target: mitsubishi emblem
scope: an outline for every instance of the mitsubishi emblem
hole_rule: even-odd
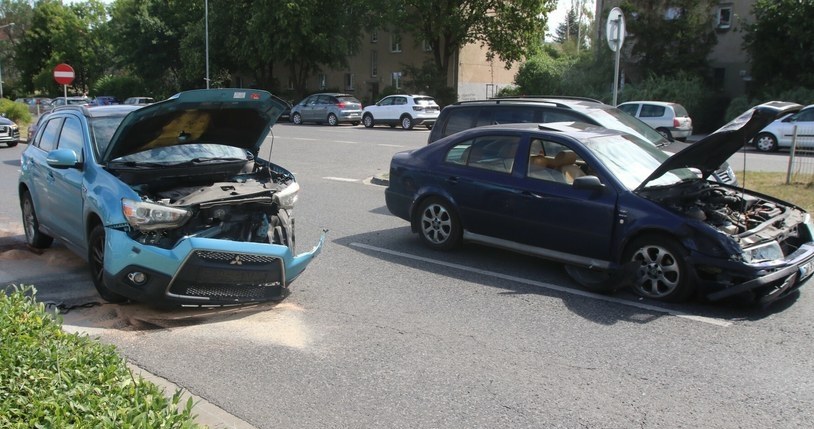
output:
[[[241,260],[240,255],[236,255],[234,259],[228,263],[230,263],[230,265],[242,265],[243,262]]]

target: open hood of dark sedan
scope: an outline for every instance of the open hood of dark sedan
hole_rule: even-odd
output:
[[[133,111],[124,118],[114,134],[102,157],[103,162],[154,148],[195,143],[206,143],[228,145],[248,150],[256,155],[271,127],[287,106],[284,101],[265,91],[248,89],[212,89],[187,91],[175,95],[164,101],[146,106]]]
[[[680,168],[694,168],[701,171],[702,178],[706,179],[715,171],[730,157],[756,136],[761,130],[777,118],[800,109],[802,106],[794,103],[772,102],[757,106],[745,112],[710,135],[671,156],[644,181],[638,186],[637,191],[643,189],[650,182],[660,177],[669,171]]]

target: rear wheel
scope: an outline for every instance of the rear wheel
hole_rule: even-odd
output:
[[[755,138],[755,145],[758,150],[764,152],[770,152],[777,151],[778,147],[777,140],[773,134],[767,133],[759,133]]]
[[[112,291],[105,285],[104,278],[105,237],[105,231],[103,225],[96,225],[90,233],[88,243],[88,260],[93,283],[101,297],[106,301],[114,303],[126,302],[127,298],[117,293]]]
[[[293,113],[291,117],[291,122],[295,124],[296,125],[300,125],[303,123],[302,118],[300,113]]]
[[[9,142],[7,143],[8,147],[14,147],[18,145],[18,142],[14,141],[16,142]]]
[[[339,122],[337,117],[335,114],[331,113],[330,113],[327,118],[327,122],[330,126],[334,126],[338,125]]]
[[[363,117],[363,123],[366,128],[370,128],[374,127],[374,121],[372,115],[368,114]]]
[[[429,247],[436,250],[448,250],[454,248],[461,242],[462,230],[460,222],[458,218],[447,201],[439,198],[431,197],[422,202],[417,213],[418,219],[419,234],[423,242]]]
[[[668,129],[662,128],[658,128],[656,131],[669,141],[673,143],[674,140],[671,133]]]
[[[411,130],[413,127],[413,119],[408,115],[404,115],[401,119],[401,125],[403,129],[407,130]]]
[[[26,243],[33,248],[40,249],[49,247],[53,241],[52,237],[41,232],[40,233],[38,220],[34,208],[33,202],[29,192],[25,191],[21,198],[21,208],[26,239]]]
[[[661,301],[684,301],[691,295],[693,287],[689,277],[689,270],[685,260],[686,252],[676,241],[662,236],[652,235],[638,238],[631,242],[626,251],[624,261],[634,263],[636,270],[633,280],[633,289],[638,295],[648,298]]]

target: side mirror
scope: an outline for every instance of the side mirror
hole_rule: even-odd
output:
[[[74,150],[68,149],[56,149],[47,154],[46,162],[50,166],[57,169],[80,168],[82,164],[79,160],[78,156]]]
[[[604,189],[605,185],[601,183],[598,177],[590,175],[586,176],[579,177],[575,179],[572,185],[575,189],[596,190]]]

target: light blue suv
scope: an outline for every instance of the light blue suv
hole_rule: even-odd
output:
[[[89,262],[94,284],[103,299],[114,302],[130,299],[161,306],[169,304],[217,305],[283,299],[289,285],[320,251],[326,234],[310,251],[294,255],[294,221],[291,213],[299,187],[293,175],[282,167],[258,158],[256,153],[286,104],[266,91],[234,89],[187,91],[151,106],[68,106],[55,109],[38,129],[34,139],[22,155],[19,194],[27,243],[34,248],[47,248],[56,237]]]

